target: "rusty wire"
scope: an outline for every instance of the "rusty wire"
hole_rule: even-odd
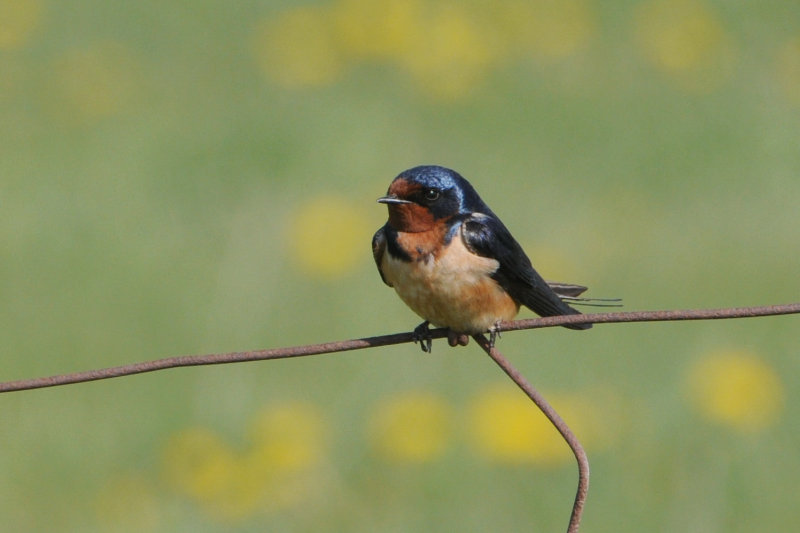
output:
[[[589,463],[588,458],[579,440],[566,423],[545,398],[525,378],[488,340],[484,335],[474,335],[473,338],[543,413],[566,441],[576,458],[578,466],[578,485],[567,531],[569,533],[577,533],[580,525],[584,505],[588,494],[589,478]]]
[[[174,368],[287,358],[332,353],[413,342],[414,334],[408,332],[349,340],[281,348],[200,355],[178,356],[99,369],[23,380],[0,382],[0,393],[36,389],[126,376]],[[741,318],[800,313],[800,302],[782,305],[711,309],[672,310],[599,313],[527,319],[501,323],[497,330],[501,332],[550,327],[568,324],[638,322]],[[436,339],[446,337],[448,330],[444,328],[430,330],[431,338]]]
[[[412,342],[416,336],[409,332],[350,340],[272,349],[201,355],[178,356],[88,371],[0,383],[0,393],[36,389],[125,376],[173,368],[286,358],[331,353]],[[616,312],[534,318],[502,323],[498,327],[499,332],[559,326],[567,324],[641,322],[720,319],[758,317],[800,313],[800,303],[770,306],[679,310]],[[578,486],[568,527],[568,533],[577,533],[588,491],[589,475],[589,463],[586,454],[577,438],[564,421],[547,401],[508,361],[483,335],[474,335],[474,339],[545,415],[559,432],[570,447],[578,462]],[[430,337],[434,339],[448,337],[447,328],[430,329]]]

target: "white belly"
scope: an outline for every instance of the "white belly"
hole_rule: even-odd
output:
[[[392,258],[388,252],[384,254],[382,264],[384,275],[404,302],[420,316],[436,326],[449,328],[460,333],[480,333],[488,331],[496,322],[514,319],[520,308],[500,285],[489,276],[497,270],[499,263],[494,259],[477,256],[466,249],[459,234],[455,235],[448,247],[442,250],[438,255],[428,255],[409,262]]]

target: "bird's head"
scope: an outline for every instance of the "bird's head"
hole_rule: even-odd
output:
[[[389,212],[389,224],[398,231],[411,232],[419,232],[431,230],[437,224],[458,214],[468,214],[475,211],[486,212],[488,209],[468,181],[454,171],[440,166],[419,166],[400,173],[391,183],[386,196],[379,198],[378,202],[387,204]]]

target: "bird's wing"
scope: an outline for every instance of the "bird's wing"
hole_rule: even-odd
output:
[[[387,242],[385,230],[385,226],[379,229],[374,235],[372,241],[372,246],[373,256],[379,273],[384,283],[391,287],[392,285],[388,282],[383,273],[381,264],[386,248]]]
[[[496,259],[499,263],[499,267],[493,275],[494,279],[507,291],[512,298],[542,316],[551,316],[575,314],[581,314],[563,302],[542,277],[535,271],[523,250],[500,220],[490,215],[475,213],[463,221],[461,235],[466,247],[475,254]],[[574,329],[588,329],[591,324],[566,326]]]

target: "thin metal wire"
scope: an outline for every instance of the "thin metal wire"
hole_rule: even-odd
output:
[[[202,355],[179,356],[88,371],[0,383],[0,393],[36,389],[125,376],[173,368],[286,358],[346,351],[411,342],[415,341],[415,334],[410,332],[344,341],[262,350]],[[617,312],[561,316],[529,319],[498,324],[497,332],[558,326],[568,324],[638,322],[740,318],[800,313],[800,303],[782,305],[712,309]],[[540,409],[556,428],[571,448],[578,464],[578,486],[567,533],[577,533],[588,491],[589,479],[589,464],[586,454],[577,438],[564,421],[545,399],[505,358],[483,335],[474,335],[474,339],[503,370]],[[447,337],[449,332],[446,328],[429,330],[429,338],[434,339]]]
[[[501,353],[489,341],[484,335],[475,335],[472,337],[544,414],[567,442],[577,461],[578,467],[578,486],[567,531],[569,533],[577,533],[580,525],[584,506],[588,492],[590,471],[588,458],[576,435],[571,430],[567,424],[549,403]]]
[[[120,377],[173,368],[286,358],[338,352],[405,343],[414,341],[414,334],[409,332],[350,340],[292,347],[216,354],[179,356],[112,367],[45,377],[4,382],[0,383],[0,393],[44,388]],[[557,326],[567,324],[661,321],[740,318],[800,313],[800,302],[782,305],[713,309],[598,313],[537,318],[501,323],[497,330],[501,332]],[[431,338],[436,339],[445,337],[449,334],[446,328],[430,329]]]

